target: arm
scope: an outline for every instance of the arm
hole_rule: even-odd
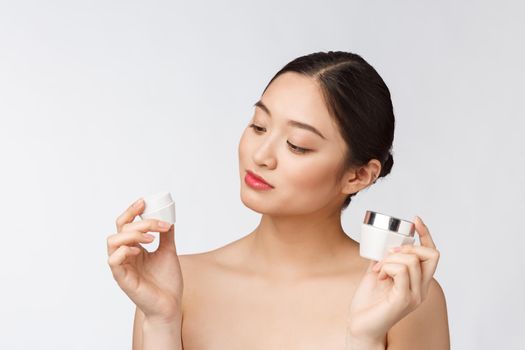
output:
[[[392,327],[387,334],[387,341],[388,345],[387,350],[414,350],[418,349],[433,350],[450,350],[450,343],[446,302],[444,293],[438,282],[433,278],[430,283],[427,298],[420,304],[418,308],[411,312]]]
[[[149,320],[146,318],[143,324],[143,350],[183,350],[182,344],[181,331],[182,319],[180,319],[168,322],[161,322]]]
[[[359,339],[353,336],[349,330],[347,329],[346,341],[346,345],[345,349],[348,350],[385,350],[386,336],[383,341],[368,341]]]
[[[175,350],[183,350],[182,344],[181,333],[182,319],[176,320],[172,322],[159,322],[146,319],[144,313],[138,308],[136,308],[133,329],[133,333],[132,350],[147,350],[151,349],[160,350],[164,349]]]
[[[442,289],[438,282],[433,278],[430,283],[427,297],[417,308],[391,327],[384,342],[366,341],[353,337],[348,331],[347,336],[348,349],[353,350],[385,350],[386,343],[386,350],[450,350],[450,343],[446,302],[444,294]]]
[[[143,339],[142,330],[145,316],[141,309],[137,307],[136,307],[133,327],[132,350],[143,350]]]

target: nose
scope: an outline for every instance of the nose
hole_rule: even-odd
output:
[[[272,169],[276,167],[277,161],[275,155],[274,149],[270,138],[266,138],[266,140],[262,141],[255,150],[252,157],[255,164],[259,166],[266,167]]]

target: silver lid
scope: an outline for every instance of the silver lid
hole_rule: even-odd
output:
[[[384,214],[372,211],[367,211],[364,219],[364,223],[378,228],[395,232],[406,236],[413,237],[415,233],[415,227],[414,223]]]

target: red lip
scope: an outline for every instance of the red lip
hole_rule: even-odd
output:
[[[247,175],[253,179],[254,180],[261,184],[266,186],[267,187],[273,188],[273,186],[264,180],[261,176],[257,175],[251,171],[249,170],[247,170]]]

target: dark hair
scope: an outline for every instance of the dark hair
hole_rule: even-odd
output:
[[[319,84],[328,109],[335,121],[348,147],[341,172],[336,176],[340,180],[348,168],[366,165],[372,158],[381,161],[381,171],[378,177],[383,177],[390,173],[393,163],[391,151],[394,135],[395,121],[390,93],[388,88],[376,70],[360,56],[354,53],[338,51],[328,51],[309,54],[295,59],[284,66],[270,81],[264,90],[263,94],[274,79],[286,72],[296,72],[315,79]],[[346,209],[356,192],[348,195],[340,210]]]

